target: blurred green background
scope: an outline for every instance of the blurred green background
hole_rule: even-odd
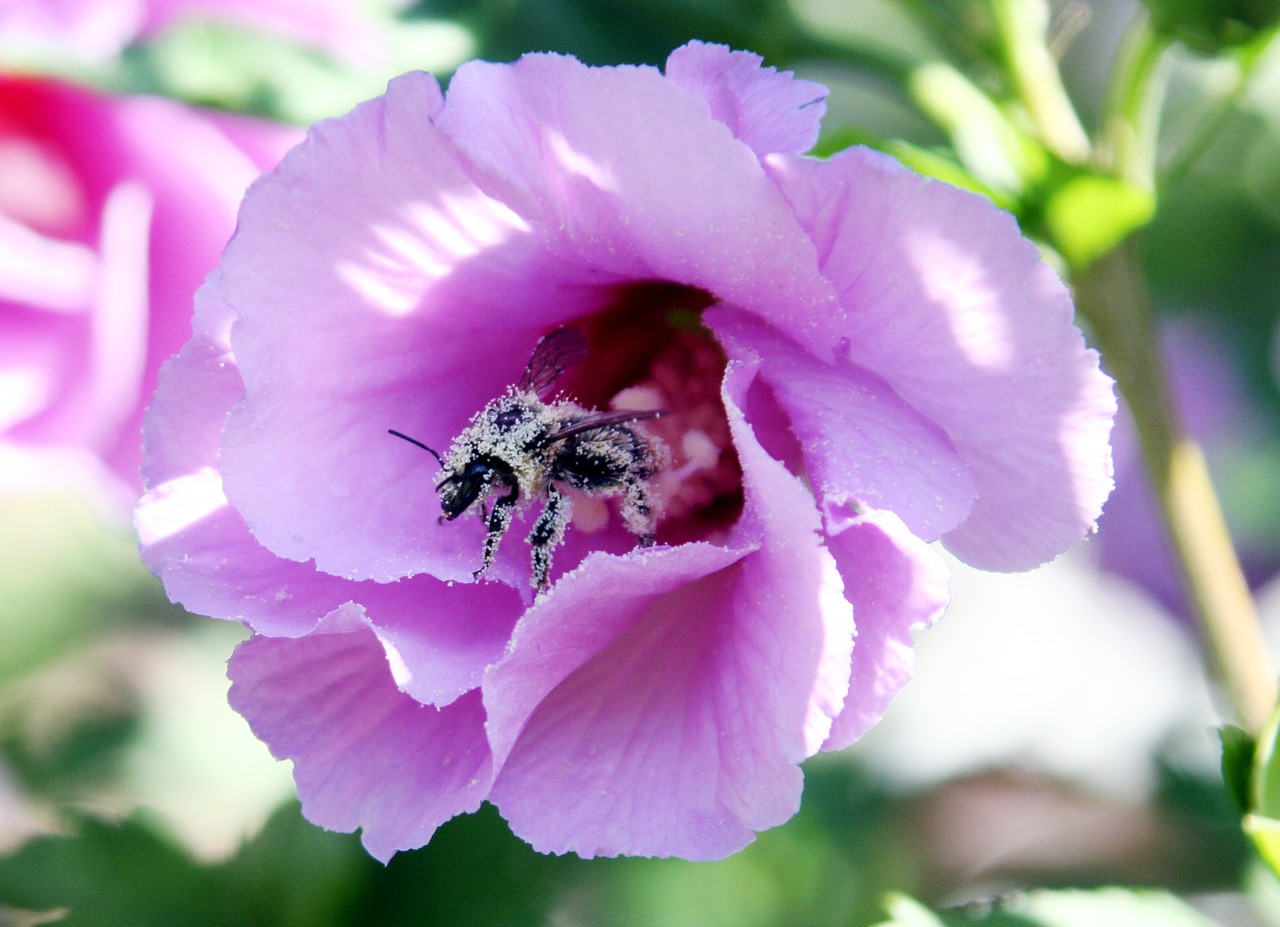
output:
[[[979,577],[956,564],[955,606],[920,642],[918,678],[863,745],[809,762],[803,811],[736,857],[716,864],[631,859],[588,861],[540,856],[512,836],[492,808],[447,824],[426,849],[398,855],[386,868],[367,857],[355,836],[324,833],[300,819],[286,764],[275,762],[225,703],[224,663],[243,631],[176,610],[136,558],[128,519],[72,492],[0,498],[0,924],[155,925],[616,925],[620,927],[923,924],[1169,924],[1280,925],[1280,891],[1249,855],[1216,768],[1213,693],[1203,677],[1194,635],[1174,600],[1102,569],[1096,541],[1040,572],[1016,578]],[[660,63],[690,37],[727,43],[831,87],[822,151],[861,141],[909,155],[915,167],[981,180],[1034,231],[1038,207],[978,154],[957,157],[957,131],[924,110],[902,82],[926,62],[949,61],[996,101],[1006,92],[986,4],[908,0],[443,0],[372,13],[388,44],[378,61],[346,62],[276,35],[201,21],[179,22],[103,64],[44,56],[19,63],[121,93],[145,92],[302,123],[344,111],[410,67],[447,74],[467,57],[507,60],[534,49],[571,53],[591,64]],[[1176,51],[1161,146],[1176,172],[1138,243],[1161,319],[1193,327],[1210,349],[1177,354],[1174,373],[1189,394],[1221,374],[1235,384],[1239,407],[1205,412],[1209,455],[1269,626],[1280,626],[1280,589],[1268,583],[1280,562],[1280,414],[1275,326],[1280,303],[1280,53],[1255,42],[1260,61],[1242,86],[1238,56]],[[1063,76],[1087,129],[1096,128],[1114,53],[1138,4],[1119,1],[1053,5]],[[1167,890],[1195,905],[1184,909],[1163,893],[1066,911],[1040,896],[1008,893],[1037,887],[1090,889],[1117,883]],[[945,913],[932,915],[897,896],[910,896]]]

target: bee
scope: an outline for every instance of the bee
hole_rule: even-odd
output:
[[[485,405],[453,442],[443,457],[424,443],[393,429],[389,433],[432,453],[442,468],[435,482],[444,520],[452,521],[479,502],[481,518],[487,524],[481,567],[472,573],[476,579],[492,567],[497,550],[516,513],[536,500],[545,503],[527,538],[532,551],[532,584],[540,596],[548,590],[553,551],[563,540],[572,515],[572,502],[566,487],[597,497],[621,496],[622,520],[643,548],[653,545],[657,511],[649,482],[671,459],[665,444],[635,424],[662,415],[663,411],[596,411],[550,392],[562,371],[587,359],[587,339],[579,329],[565,326],[540,339],[519,382]]]

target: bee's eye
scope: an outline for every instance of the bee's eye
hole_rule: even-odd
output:
[[[442,509],[446,519],[453,520],[473,504],[490,481],[492,476],[492,467],[484,461],[472,461],[466,465],[462,471],[451,474],[438,485]]]

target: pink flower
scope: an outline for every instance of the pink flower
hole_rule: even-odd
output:
[[[0,487],[7,490],[60,480],[63,469],[103,471],[107,484],[127,510],[141,492],[139,430],[145,405],[154,391],[159,366],[190,337],[190,301],[234,229],[235,209],[248,183],[300,137],[296,130],[248,119],[203,113],[160,99],[108,97],[53,81],[0,76]]]
[[[877,719],[910,672],[912,630],[933,621],[945,604],[945,570],[927,543],[938,538],[970,562],[994,569],[1026,569],[1053,557],[1087,533],[1110,486],[1111,387],[1074,326],[1068,293],[1007,216],[980,198],[912,174],[877,153],[854,149],[824,163],[799,157],[816,139],[825,90],[722,47],[693,43],[674,52],[666,68],[588,68],[568,57],[532,54],[509,66],[474,62],[457,71],[446,99],[428,74],[410,73],[345,117],[323,123],[246,197],[237,234],[197,300],[195,337],[165,372],[146,426],[149,492],[138,512],[144,555],[176,600],[197,611],[247,623],[257,634],[231,658],[231,701],[278,757],[292,758],[306,816],[331,830],[363,829],[364,845],[379,859],[426,842],[440,823],[487,800],[539,851],[722,858],[796,812],[804,758],[848,745]],[[667,444],[673,461],[653,485],[664,510],[654,547],[639,548],[614,507],[580,497],[545,596],[533,599],[527,534],[540,507],[526,509],[506,536],[486,580],[472,583],[486,532],[479,517],[441,521],[435,460],[386,432],[394,428],[443,450],[479,409],[518,379],[539,336],[569,323],[587,334],[590,352],[560,382],[584,406],[663,407],[666,416],[640,424]]]
[[[0,44],[25,53],[71,53],[94,61],[115,56],[133,40],[155,34],[182,20],[203,19],[275,32],[356,60],[371,60],[385,52],[385,42],[374,19],[352,0],[0,0]],[[404,5],[404,0],[391,0],[387,6]]]

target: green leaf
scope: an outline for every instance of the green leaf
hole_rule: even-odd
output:
[[[1148,190],[1117,178],[1090,174],[1079,174],[1057,187],[1044,206],[1044,218],[1055,246],[1077,273],[1085,269],[1095,260],[1105,255],[1154,216],[1156,203],[1154,195]]]
[[[1244,817],[1242,824],[1244,830],[1269,868],[1275,873],[1280,874],[1280,822],[1275,819],[1255,814],[1249,814]]]
[[[222,923],[215,913],[217,900],[221,895],[209,871],[202,869],[186,854],[136,817],[117,824],[82,816],[76,819],[74,836],[42,836],[29,841],[14,854],[0,859],[0,904],[33,912],[68,909],[67,916],[57,922],[64,927],[171,927],[176,924],[192,927]]]
[[[969,172],[986,186],[1012,196],[1018,196],[1041,180],[1050,165],[1050,159],[1042,146],[1011,122],[997,104],[961,72],[941,62],[931,62],[914,69],[907,84],[912,98],[924,113],[948,134],[959,158]]]
[[[1258,737],[1253,760],[1251,801],[1246,805],[1248,810],[1267,818],[1280,819],[1280,759],[1277,755],[1277,742],[1280,737],[1280,704],[1273,711]]]
[[[1170,35],[1194,50],[1207,54],[1218,54],[1227,48],[1247,43],[1280,21],[1280,0],[1142,0],[1152,13],[1154,26],[1159,31]]]
[[[1250,811],[1251,780],[1256,741],[1248,732],[1234,725],[1227,724],[1217,729],[1222,746],[1222,772],[1229,794],[1240,813],[1244,814]]]

